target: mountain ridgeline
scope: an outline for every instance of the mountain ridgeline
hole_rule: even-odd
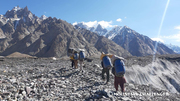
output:
[[[50,17],[42,16],[40,18],[36,16],[30,11],[29,11],[27,7],[23,8],[17,7],[15,7],[11,10],[7,11],[5,15],[0,15],[0,55],[5,56],[7,56],[15,52],[19,52],[21,53],[39,57],[60,57],[67,56],[67,50],[70,48],[84,48],[86,51],[87,56],[97,56],[99,57],[101,51],[105,51],[107,53],[116,54],[120,56],[126,57],[131,56],[131,54],[123,48],[112,41],[102,36],[100,36],[95,33],[82,29],[77,29],[72,25],[63,20],[55,18]],[[100,25],[99,30],[101,29]]]
[[[120,26],[116,26],[111,30],[107,32],[106,30],[105,32],[103,28],[101,28],[103,30],[93,31],[99,35],[105,36],[107,38],[111,40],[126,50],[134,56],[143,56],[152,55],[154,54],[156,41],[151,40],[149,37],[142,35],[126,26],[122,27]],[[158,43],[156,50],[156,54],[175,54],[175,52],[171,49],[169,48],[165,45],[161,43]],[[82,25],[78,27],[80,27],[88,29],[90,28],[84,26],[86,26],[85,24],[83,27],[83,23],[79,24],[78,24],[75,26]],[[93,29],[100,29],[100,27],[102,25],[98,25],[98,27]],[[105,33],[102,33],[103,32]]]

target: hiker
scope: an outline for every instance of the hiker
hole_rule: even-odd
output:
[[[74,65],[74,49],[68,49],[68,54],[72,63],[71,62],[72,69]]]
[[[74,65],[74,54],[70,54],[70,59],[72,63],[71,62],[72,69]]]
[[[85,52],[84,51],[86,50],[80,49],[79,52],[80,50],[79,54],[79,58],[80,70],[83,70],[83,65],[82,67],[85,57]]]
[[[79,55],[77,51],[75,51],[74,54],[74,64],[76,70],[78,67],[78,63]]]
[[[100,60],[102,60],[101,63],[102,68],[103,66],[101,77],[102,75],[102,79],[105,80],[104,74],[106,73],[107,78],[106,85],[109,81],[109,70],[112,66],[110,58],[112,57],[112,55],[104,54],[104,52],[102,52],[101,55]]]
[[[122,96],[125,90],[124,83],[126,83],[126,80],[124,76],[125,72],[125,66],[123,60],[126,60],[124,58],[116,56],[117,55],[113,55],[111,58],[112,63],[113,65],[112,72],[114,75],[114,86],[116,90],[117,93],[118,89],[118,85],[120,85],[122,94]]]

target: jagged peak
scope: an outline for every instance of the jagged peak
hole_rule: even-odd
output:
[[[24,8],[18,7],[20,6],[15,6],[12,10],[8,10],[4,16],[7,18],[21,18],[23,16],[28,16],[29,14],[33,15],[32,14],[28,9],[27,6]]]
[[[96,30],[103,30],[103,28],[99,23],[96,28]]]
[[[89,27],[83,22],[79,22],[81,23],[72,24],[75,25],[76,25],[82,28],[88,29]]]
[[[20,6],[16,6],[11,10],[17,11],[23,9],[19,7]]]
[[[27,6],[23,9],[26,11],[28,11],[28,7]]]
[[[48,18],[49,17],[47,17],[44,15],[43,15],[39,18],[43,20],[44,20]]]
[[[125,25],[124,28],[129,28],[129,27]]]
[[[116,26],[111,30],[116,30],[124,28],[121,26]]]

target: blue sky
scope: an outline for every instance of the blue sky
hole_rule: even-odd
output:
[[[127,26],[139,33],[147,36],[151,38],[157,38],[161,39],[164,43],[168,44],[172,43],[171,44],[180,46],[180,0],[169,0],[169,4],[163,21],[161,32],[159,34],[159,30],[162,19],[165,9],[168,0],[3,0],[0,4],[1,9],[0,10],[0,14],[5,14],[7,10],[11,10],[13,7],[18,6],[22,8],[26,7],[27,6],[30,11],[34,14],[39,17],[42,15],[46,15],[48,17],[55,17],[66,21],[72,24],[76,22],[82,22],[86,23],[90,25],[100,23],[102,24],[104,28],[110,29],[116,25],[121,26]]]

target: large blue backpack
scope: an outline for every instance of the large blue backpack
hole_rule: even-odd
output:
[[[78,60],[79,56],[79,55],[76,51],[74,54],[74,60]]]
[[[115,71],[115,75],[119,77],[122,77],[125,73],[125,67],[124,62],[120,59],[116,59],[114,63]]]
[[[85,53],[82,51],[80,51],[79,54],[79,60],[84,60],[85,58]]]
[[[103,67],[106,68],[111,68],[112,66],[112,64],[110,58],[108,56],[104,56],[102,60],[103,62]]]

